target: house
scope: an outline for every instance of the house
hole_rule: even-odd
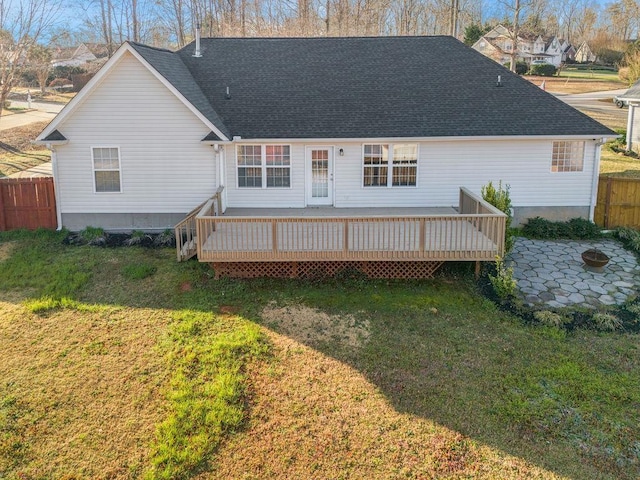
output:
[[[482,184],[501,181],[510,185],[516,222],[538,215],[554,219],[593,217],[601,142],[615,133],[451,37],[307,38],[205,38],[176,52],[126,42],[84,88],[41,133],[37,140],[51,149],[60,225],[75,231],[90,225],[112,230],[161,230],[178,224],[179,244],[203,261],[220,263],[347,261],[392,262],[435,262],[447,260],[491,260],[503,251],[504,216],[478,198]]]
[[[575,61],[579,63],[594,63],[597,61],[597,57],[586,42],[583,42],[577,50],[575,56]]]
[[[61,47],[54,50],[54,57],[51,63],[51,67],[64,66],[82,66],[88,63],[95,62],[101,59],[106,59],[108,56],[108,50],[106,44],[92,43],[82,43],[75,47],[62,48]]]
[[[567,54],[571,55],[571,48],[567,41],[559,39],[555,36],[543,36],[522,31],[518,33],[517,44],[517,60],[530,64],[537,61],[552,64],[557,67],[567,59]],[[510,62],[514,46],[514,38],[513,31],[499,24],[481,37],[472,47],[479,52],[503,65]]]
[[[640,152],[640,79],[623,94],[616,97],[618,99],[628,104],[628,113],[626,139],[627,142],[626,149],[630,151]]]

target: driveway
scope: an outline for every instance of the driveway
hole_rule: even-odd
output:
[[[559,99],[571,106],[582,111],[586,110],[599,113],[599,114],[615,118],[617,122],[626,125],[628,108],[619,108],[610,100],[615,96],[625,93],[628,89],[613,90],[576,94],[553,94]]]
[[[0,117],[0,130],[4,130],[44,121],[50,121],[54,118],[56,114],[60,112],[64,106],[63,104],[38,102],[32,102],[30,110]],[[11,106],[19,108],[28,108],[27,102],[11,100]]]

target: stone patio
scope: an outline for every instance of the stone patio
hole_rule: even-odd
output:
[[[591,308],[621,304],[636,295],[640,288],[640,267],[634,254],[624,249],[620,243],[614,240],[583,241],[561,240],[554,241],[542,240],[532,240],[518,237],[513,249],[506,259],[506,265],[513,267],[514,275],[521,298],[529,305],[555,307],[580,306]],[[599,273],[586,268],[581,257],[582,251],[596,247],[612,259]]]

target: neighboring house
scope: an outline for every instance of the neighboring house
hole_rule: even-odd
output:
[[[204,38],[198,55],[192,44],[176,52],[126,42],[36,139],[51,148],[60,225],[76,231],[89,225],[112,230],[163,230],[181,221],[189,211],[219,191],[217,198],[195,212],[179,241],[193,242],[201,261],[222,262],[353,260],[490,260],[502,251],[505,217],[476,198],[488,181],[509,184],[516,223],[537,215],[553,219],[592,218],[595,204],[601,142],[616,135],[607,128],[451,37],[375,37],[367,38]]]
[[[579,63],[594,63],[597,61],[597,57],[586,42],[583,42],[577,50],[575,56],[575,61]]]
[[[517,60],[530,64],[534,62],[543,62],[551,64],[557,67],[567,59],[567,52],[571,52],[570,45],[566,41],[553,36],[544,37],[539,35],[531,34],[525,31],[520,31],[517,40]],[[502,64],[509,63],[514,48],[514,36],[512,31],[506,27],[499,25],[488,32],[475,43],[472,48]]]
[[[640,79],[630,87],[624,94],[617,96],[618,99],[628,104],[628,113],[626,139],[627,143],[627,150],[631,151],[640,152]]]
[[[54,52],[54,57],[51,63],[51,67],[64,66],[81,66],[108,57],[108,50],[106,45],[94,43],[82,43],[76,47],[64,48],[57,48]]]

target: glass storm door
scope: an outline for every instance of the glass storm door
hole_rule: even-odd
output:
[[[307,147],[306,151],[307,163],[307,205],[333,205],[333,149],[330,147]]]

